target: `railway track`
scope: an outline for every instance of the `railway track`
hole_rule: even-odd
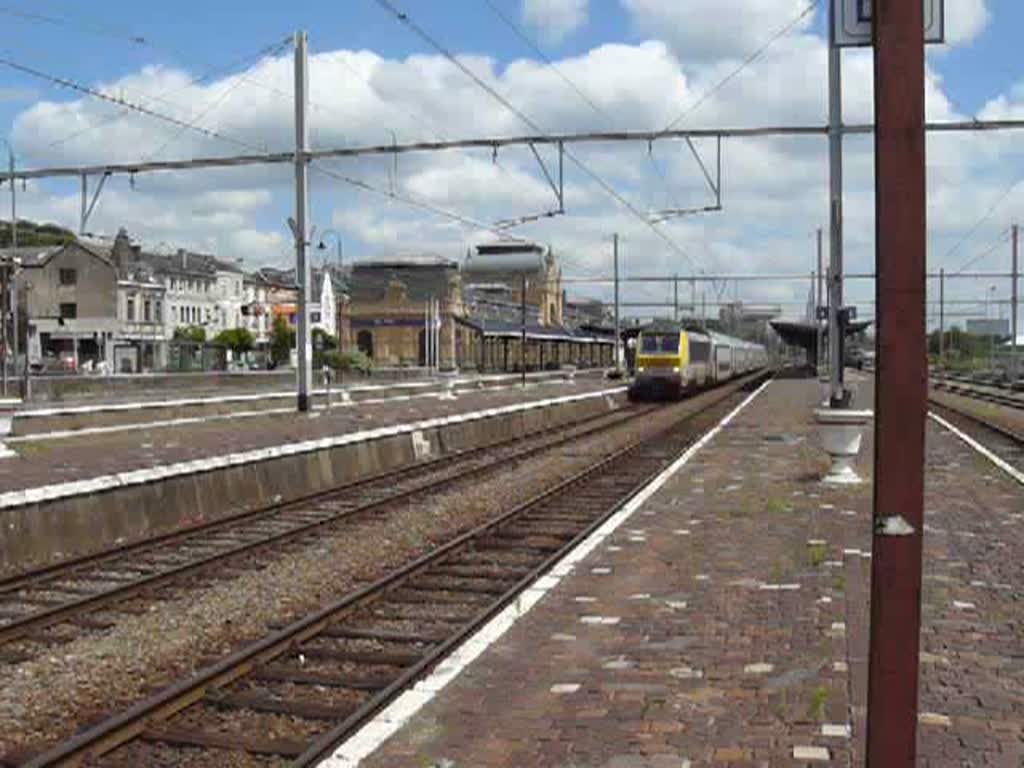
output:
[[[694,441],[762,377],[751,377],[710,393],[705,405],[651,436],[619,449],[536,497],[463,534],[417,560],[246,647],[23,764],[35,768],[60,765],[135,766],[314,765],[358,727],[431,668],[594,529]]]
[[[1008,394],[990,389],[980,389],[976,386],[960,380],[944,378],[932,378],[932,385],[935,389],[953,394],[1019,410],[1024,410],[1024,396]]]
[[[929,398],[929,407],[959,428],[976,437],[987,447],[1013,466],[1024,469],[1024,435],[987,419],[982,416],[946,403],[941,403]]]
[[[308,540],[360,515],[382,514],[390,505],[504,468],[570,442],[605,432],[651,413],[652,408],[630,408],[620,412],[595,416],[572,424],[553,427],[524,437],[508,439],[386,472],[309,498],[236,515],[0,580],[0,647],[0,661],[17,662],[33,657],[34,651],[70,641],[83,633],[113,627],[118,612],[139,612],[138,598],[152,599],[159,590],[229,577],[281,553],[283,547]],[[22,640],[14,649],[9,644]]]

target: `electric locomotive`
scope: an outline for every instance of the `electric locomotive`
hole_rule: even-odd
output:
[[[636,375],[629,389],[629,397],[633,400],[650,399],[659,400],[679,398],[685,394],[763,367],[766,362],[766,354],[763,346],[715,332],[686,330],[677,325],[653,325],[640,333],[637,341],[635,364]]]

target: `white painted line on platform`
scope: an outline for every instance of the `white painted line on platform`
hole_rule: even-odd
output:
[[[453,417],[443,417],[364,431],[352,432],[330,437],[263,448],[90,478],[0,493],[0,509],[20,506],[26,504],[109,490],[120,487],[142,484],[158,479],[200,473],[225,467],[254,463],[270,459],[313,452],[377,439],[381,437],[404,434],[454,423]],[[519,403],[463,415],[464,420],[481,420],[491,415],[501,415],[527,411],[618,394],[627,391],[625,386],[610,389]]]
[[[181,426],[211,421],[291,414],[295,413],[295,407],[281,407],[190,417],[185,417],[147,422],[139,422],[61,430],[10,437],[6,438],[7,443],[33,442],[66,439],[82,436]],[[443,392],[431,392],[409,395],[402,395],[386,398],[373,398],[343,401],[333,399],[333,393],[339,390],[332,390],[332,402],[328,405],[317,405],[313,407],[313,416],[319,416],[327,409],[410,401],[416,399],[440,398]],[[475,388],[456,391],[465,394],[489,393],[509,389],[510,387],[496,386],[481,390]],[[541,382],[543,384],[562,383],[559,379]],[[29,412],[28,415],[46,415],[41,412]],[[390,388],[382,386],[377,389],[385,390]],[[286,394],[294,398],[294,392]],[[461,415],[453,418],[462,419]]]
[[[949,422],[933,412],[928,412],[930,417],[969,446],[989,460],[1012,477],[1019,483],[1024,484],[1024,472],[1018,470],[980,443],[969,436]]]
[[[558,582],[620,527],[765,389],[772,382],[766,381],[713,428],[681,454],[674,462],[642,489],[575,548],[562,557],[547,576],[557,576],[551,586]],[[528,613],[550,590],[532,589],[527,590],[461,645],[429,675],[414,686],[412,690],[428,690],[433,694],[442,689],[510,628],[517,621]],[[353,768],[375,751],[417,713],[424,702],[415,706],[400,697],[389,705],[338,748],[333,755],[319,764],[324,768]]]
[[[58,406],[20,411],[15,414],[17,419],[22,419],[70,415],[194,406],[224,404],[265,400],[295,398],[295,389],[275,391],[174,399],[91,404],[75,406]],[[454,379],[450,382],[443,379],[375,384],[367,384],[347,387],[341,386],[315,390],[311,394],[315,396],[341,396],[341,392],[357,393],[407,389],[419,389],[437,386],[445,387],[450,383],[454,386],[474,386],[482,382],[519,381],[519,374],[492,374],[478,377],[466,377]],[[527,374],[528,378],[542,380],[541,383],[552,381],[560,382],[565,380],[564,372],[536,372]]]

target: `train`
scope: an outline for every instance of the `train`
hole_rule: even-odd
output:
[[[765,346],[711,331],[698,331],[677,327],[654,327],[641,332],[637,338],[635,357],[635,376],[629,388],[630,400],[661,400],[676,399],[686,394],[765,367],[768,361]]]

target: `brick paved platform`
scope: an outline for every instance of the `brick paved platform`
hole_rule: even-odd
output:
[[[825,467],[810,412],[821,391],[813,381],[776,381],[592,554],[363,763],[368,766],[659,768],[663,766],[862,764],[866,689],[867,619],[870,567],[870,483],[843,491],[821,486],[816,479]],[[1021,529],[1024,490],[944,430],[930,424],[922,681],[921,765],[1022,765],[1024,708],[1024,533]],[[870,481],[871,439],[867,435],[858,470]],[[870,381],[861,378],[857,406],[870,407]],[[328,765],[347,765],[344,747]]]
[[[461,393],[455,401],[427,398],[356,404],[300,416],[295,413],[254,416],[250,418],[135,429],[129,431],[75,436],[51,442],[12,443],[19,456],[0,459],[0,493],[15,490],[84,479],[238,452],[339,435],[356,431],[503,406],[527,400],[537,400],[604,389],[617,385],[602,379],[586,377],[571,383],[556,380],[528,384],[526,391],[516,387]]]

